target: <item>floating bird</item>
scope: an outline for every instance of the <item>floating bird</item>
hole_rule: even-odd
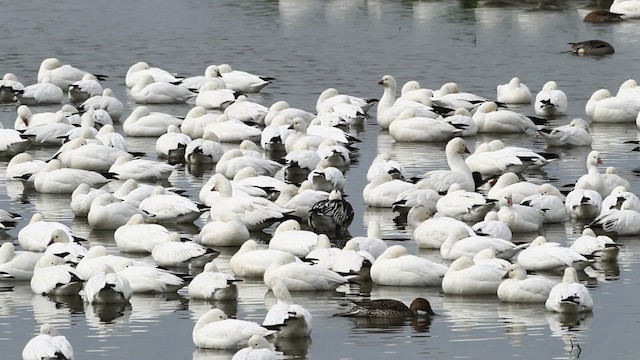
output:
[[[615,51],[612,45],[607,42],[600,40],[588,40],[580,42],[570,43],[568,44],[571,45],[571,49],[567,52],[579,55],[583,55],[600,56],[613,54]]]

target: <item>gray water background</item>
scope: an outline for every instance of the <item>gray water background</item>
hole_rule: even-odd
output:
[[[140,60],[187,76],[200,75],[209,64],[229,63],[240,69],[278,78],[253,99],[267,105],[285,99],[293,106],[313,110],[318,93],[330,86],[341,92],[368,97],[380,97],[383,91],[376,83],[386,73],[394,75],[400,84],[415,78],[425,87],[436,88],[448,81],[456,81],[463,90],[494,98],[496,85],[518,76],[535,92],[548,80],[556,80],[569,97],[568,117],[552,120],[553,125],[567,123],[572,117],[584,117],[584,104],[593,91],[603,87],[615,91],[626,78],[638,78],[640,21],[598,26],[581,22],[589,1],[484,2],[466,1],[179,1],[171,2],[135,1],[66,1],[4,2],[0,17],[2,26],[0,73],[13,72],[27,85],[34,82],[41,59],[54,56],[69,64],[111,76],[103,85],[112,88],[126,104],[125,117],[134,106],[123,87],[127,67]],[[640,316],[637,310],[640,247],[636,238],[624,238],[617,266],[592,271],[589,282],[596,306],[593,315],[567,320],[546,312],[542,306],[501,305],[496,297],[450,297],[434,289],[380,287],[347,290],[351,297],[361,292],[374,298],[391,297],[408,302],[416,296],[428,297],[439,314],[432,322],[377,323],[329,317],[346,303],[344,294],[298,294],[293,297],[314,314],[314,328],[310,342],[279,343],[284,358],[345,359],[435,359],[576,358],[580,344],[580,359],[636,359],[639,348],[636,338]],[[0,292],[0,359],[15,359],[42,322],[52,322],[72,341],[78,359],[107,358],[138,359],[230,359],[233,352],[194,350],[190,333],[197,317],[213,305],[179,296],[134,296],[131,307],[115,314],[85,307],[81,303],[57,302],[32,293],[26,284]],[[407,238],[412,231],[395,226],[391,212],[365,208],[361,196],[367,167],[376,154],[387,149],[414,174],[446,166],[441,144],[397,144],[370,119],[363,128],[352,130],[362,140],[359,161],[349,169],[346,191],[357,212],[350,230],[353,235],[363,235],[369,218],[380,218],[386,238]],[[24,191],[20,184],[0,177],[0,207],[24,214],[23,226],[34,211],[44,212],[47,218],[70,224],[76,233],[117,253],[111,232],[92,231],[84,221],[72,217],[67,196],[53,196]],[[592,124],[593,147],[602,153],[606,166],[616,166],[620,174],[632,182],[635,194],[640,190],[632,172],[637,166],[637,157],[623,141],[639,139],[636,125]],[[548,181],[560,185],[573,181],[585,171],[584,160],[589,149],[554,150],[562,158],[528,179],[539,182]],[[241,283],[238,304],[215,304],[243,319],[261,321],[267,310],[264,285],[258,282]],[[601,58],[577,57],[565,53],[566,43],[594,38],[610,42],[616,49],[615,55]],[[183,168],[172,175],[170,182],[195,194],[211,173],[194,174]],[[582,224],[569,223],[545,228],[547,239],[567,243],[576,238]],[[544,142],[536,136],[504,135],[504,142],[544,149]],[[131,150],[153,152],[154,139],[129,139]],[[11,127],[15,118],[15,105],[3,105],[0,114],[3,126]],[[154,110],[185,116],[189,105],[153,106]],[[437,259],[437,253],[416,250],[413,240],[402,242],[411,252]],[[187,236],[198,233],[202,220],[191,226],[176,228]],[[53,149],[29,150],[36,158],[47,158]],[[223,270],[233,249],[224,251],[217,262]],[[479,136],[467,139],[471,147],[494,136]],[[15,240],[18,229],[0,235],[3,241]],[[516,110],[531,115],[531,106]],[[531,241],[533,233],[516,238]],[[1,161],[0,175],[8,162]],[[36,111],[58,109],[47,106]]]

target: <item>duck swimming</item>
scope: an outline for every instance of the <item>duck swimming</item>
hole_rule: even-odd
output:
[[[355,305],[349,311],[341,313],[334,314],[334,316],[349,317],[369,317],[373,318],[392,317],[412,317],[417,316],[422,312],[431,315],[435,315],[428,300],[421,298],[417,298],[412,301],[409,307],[400,301],[392,299],[382,299],[372,300],[368,299],[360,300],[351,300]]]
[[[572,43],[568,43],[571,45],[571,49],[567,52],[573,53],[579,55],[585,55],[600,56],[613,54],[615,51],[612,45],[607,42],[600,40],[587,40],[587,41]]]

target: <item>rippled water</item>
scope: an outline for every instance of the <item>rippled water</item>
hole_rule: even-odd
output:
[[[277,81],[252,98],[266,105],[285,99],[293,106],[313,110],[318,94],[327,87],[335,87],[341,92],[379,98],[383,90],[375,84],[387,72],[401,82],[416,78],[423,86],[435,88],[448,81],[457,81],[463,90],[494,98],[496,85],[517,75],[535,92],[548,80],[556,80],[569,97],[568,117],[551,121],[562,125],[574,117],[583,117],[585,103],[592,92],[602,87],[615,91],[624,80],[638,75],[640,28],[637,21],[610,25],[592,25],[581,22],[588,1],[487,2],[483,1],[303,1],[295,0],[238,2],[197,0],[177,2],[127,1],[94,2],[64,1],[4,2],[0,73],[15,72],[24,83],[33,83],[41,60],[53,56],[82,68],[111,75],[105,83],[132,109],[123,84],[127,67],[140,60],[186,75],[199,75],[208,64],[230,63],[236,68],[276,77]],[[380,322],[329,317],[347,304],[344,293],[296,294],[293,299],[308,308],[315,317],[311,340],[277,344],[284,357],[325,359],[452,358],[494,359],[509,358],[637,358],[636,329],[640,319],[635,300],[638,296],[640,241],[625,237],[617,265],[592,271],[589,281],[596,306],[593,314],[571,320],[548,313],[542,307],[500,304],[496,297],[445,297],[436,289],[382,287],[341,289],[351,296],[370,293],[373,298],[390,297],[408,302],[418,295],[429,298],[439,315],[431,321]],[[72,342],[78,358],[230,359],[232,352],[194,350],[190,333],[197,317],[211,307],[211,303],[190,301],[184,294],[163,296],[134,296],[129,307],[121,309],[85,308],[82,303],[33,295],[27,285],[20,284],[0,292],[0,347],[4,358],[16,358],[41,322],[53,322]],[[414,174],[445,166],[442,144],[397,144],[370,119],[363,128],[352,130],[362,140],[359,161],[348,170],[347,194],[358,212],[350,233],[361,236],[369,219],[379,218],[391,243],[410,236],[411,230],[397,227],[390,211],[365,208],[361,196],[367,167],[377,152],[389,150]],[[0,186],[7,194],[0,197],[0,207],[22,213],[27,220],[34,211],[42,211],[48,218],[70,224],[76,233],[115,252],[112,232],[92,231],[84,220],[72,218],[67,196],[37,194],[1,177]],[[632,181],[636,194],[640,191],[631,171],[637,167],[637,155],[621,141],[639,138],[637,127],[629,125],[592,124],[593,148],[602,152],[606,164],[618,167],[619,173]],[[273,299],[260,282],[241,282],[238,302],[214,304],[241,318],[261,321]],[[561,185],[572,181],[585,171],[584,160],[589,149],[552,150],[562,157],[529,179]],[[617,54],[602,58],[575,57],[564,53],[568,42],[593,38],[611,42]],[[195,194],[212,172],[194,173],[182,167],[168,180]],[[571,242],[581,225],[568,223],[544,229],[550,241]],[[542,149],[545,142],[534,136],[509,135],[504,142]],[[129,139],[132,150],[153,153],[153,139]],[[0,118],[5,127],[13,126],[15,105],[2,105]],[[183,116],[189,107],[185,105],[156,106],[155,109]],[[416,250],[413,241],[401,241],[413,252],[435,259],[438,253]],[[196,234],[204,222],[176,229],[187,235]],[[233,250],[225,250],[216,262],[225,270]],[[38,158],[47,158],[54,149],[29,150]],[[16,239],[17,229],[0,235],[2,242]],[[472,146],[491,137],[479,136],[467,140]],[[521,235],[517,239],[530,240],[532,235]],[[52,110],[56,107],[39,107],[37,111]],[[531,107],[518,109],[529,115]],[[8,162],[1,161],[0,175]]]

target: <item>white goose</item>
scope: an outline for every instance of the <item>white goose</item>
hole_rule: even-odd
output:
[[[633,210],[632,200],[624,200],[619,210],[617,209],[613,209],[606,213],[595,218],[588,226],[592,228],[600,228],[609,233],[614,233],[620,236],[628,236],[640,234],[640,212]]]
[[[426,220],[416,227],[413,233],[414,238],[419,248],[436,249],[440,249],[441,245],[447,240],[451,233],[456,232],[464,233],[466,237],[475,235],[470,226],[459,220],[447,217],[434,217]]]
[[[601,215],[613,209],[620,209],[623,201],[628,200],[630,201],[630,209],[640,212],[640,200],[637,195],[633,193],[628,191],[626,186],[621,185],[614,188],[611,192],[607,197],[603,199],[602,204],[602,208]]]
[[[154,194],[140,201],[138,208],[153,217],[157,222],[166,222],[191,223],[201,216],[207,208],[187,198],[165,190],[162,186],[157,186]]]
[[[595,122],[618,123],[633,123],[636,119],[640,110],[640,100],[634,98],[611,96],[611,93],[605,89],[601,89],[594,92],[585,106],[585,113]]]
[[[442,280],[442,289],[445,294],[458,295],[495,295],[505,272],[503,268],[492,263],[483,262],[475,263],[470,257],[464,256],[455,260],[449,267]]]
[[[251,237],[249,231],[242,221],[240,221],[236,213],[227,212],[223,212],[218,218],[217,220],[213,220],[204,225],[197,236],[197,242],[210,246],[230,246],[235,247],[240,246]]]
[[[263,336],[257,335],[253,335],[249,339],[246,347],[241,349],[233,355],[232,360],[277,360],[277,355],[273,347]]]
[[[13,102],[16,93],[24,90],[24,86],[18,79],[15,74],[11,73],[5,73],[0,81],[0,102]]]
[[[327,200],[330,194],[328,192],[313,190],[309,181],[305,180],[299,189],[294,185],[288,183],[284,189],[280,190],[280,196],[276,199],[275,203],[287,209],[291,209],[294,211],[291,214],[298,217],[303,221],[308,220],[310,209],[319,201]]]
[[[22,177],[28,174],[34,174],[41,170],[46,166],[46,162],[39,160],[33,159],[31,155],[24,152],[22,152],[12,157],[8,164],[5,172],[5,176],[7,180],[14,180]]]
[[[311,182],[313,189],[320,191],[330,192],[334,190],[343,190],[346,183],[345,175],[338,169],[334,167],[329,167],[322,169],[316,169],[310,172],[307,179]]]
[[[565,206],[568,213],[572,218],[579,219],[590,220],[596,217],[601,213],[602,207],[602,197],[598,191],[586,188],[589,186],[586,182],[578,182],[573,190],[568,193],[565,202]]]
[[[497,214],[500,221],[502,221],[509,226],[510,230],[514,233],[527,232],[536,232],[541,229],[544,222],[544,211],[534,207],[518,204],[514,204],[511,197],[507,196],[500,199],[500,208]]]
[[[160,266],[175,267],[183,267],[202,268],[208,262],[215,258],[219,253],[209,248],[203,246],[191,241],[182,242],[179,233],[171,233],[169,236],[169,241],[158,244],[152,250],[151,255],[155,262]]]
[[[261,131],[259,128],[248,125],[238,120],[229,118],[227,115],[223,114],[218,116],[216,120],[205,127],[204,130],[213,132],[218,138],[221,143],[239,143],[245,140],[255,140],[259,139],[261,135]]]
[[[508,104],[529,104],[532,99],[531,93],[529,89],[525,84],[521,83],[520,78],[514,77],[506,84],[502,84],[497,86],[497,101]]]
[[[629,181],[625,179],[621,176],[617,174],[617,170],[616,167],[610,166],[606,168],[604,175],[602,173],[602,177],[604,184],[604,191],[608,196],[615,188],[619,186],[623,186],[628,189],[632,187]],[[607,196],[603,196],[603,198]]]
[[[67,64],[63,64],[58,58],[47,58],[42,61],[38,71],[37,78],[38,82],[42,83],[48,78],[50,82],[63,89],[66,89],[74,82],[82,79],[87,72],[79,69]],[[96,77],[101,80],[107,77],[104,75],[96,75]]]
[[[476,185],[473,175],[469,167],[465,162],[461,155],[469,152],[464,140],[461,138],[452,138],[447,144],[445,148],[445,153],[450,170],[433,170],[428,172],[421,176],[420,182],[427,182],[432,188],[440,193],[446,192],[453,183],[458,183],[461,189],[469,191],[475,191]]]
[[[243,93],[256,93],[269,84],[274,78],[256,75],[243,71],[233,69],[229,64],[222,64],[217,66],[223,80],[228,88]]]
[[[182,123],[182,120],[169,114],[158,112],[151,112],[147,106],[137,106],[123,123],[123,130],[126,135],[134,137],[158,137],[166,133],[169,126],[174,125],[179,127]]]
[[[103,91],[103,89],[95,75],[87,73],[88,74],[84,74],[81,80],[76,81],[69,85],[68,90],[68,95],[69,101],[76,103],[80,103],[85,101],[91,97],[101,95]]]
[[[440,142],[448,140],[455,136],[461,135],[462,131],[458,128],[450,123],[438,119],[417,115],[414,109],[409,108],[401,112],[391,123],[388,128],[390,134],[394,140],[404,142]]]
[[[395,178],[403,179],[406,175],[404,167],[401,163],[391,159],[391,154],[388,152],[383,152],[375,157],[368,169],[367,174],[367,182],[371,182],[376,176],[382,173],[389,173]]]
[[[379,222],[375,218],[369,221],[367,228],[367,236],[354,237],[347,241],[345,247],[355,248],[349,243],[355,243],[360,251],[365,251],[372,255],[374,258],[378,258],[388,247],[386,243],[382,238],[382,234]]]
[[[197,95],[187,87],[166,82],[157,82],[152,75],[142,75],[137,81],[135,85],[130,90],[130,94],[136,103],[141,104],[156,104],[179,103],[184,103]]]
[[[189,110],[189,111],[182,122],[180,126],[180,131],[185,134],[194,139],[200,138],[204,136],[204,128],[209,124],[216,122],[219,114],[213,113],[209,113],[204,107],[200,106],[196,106]]]
[[[177,126],[173,125],[169,125],[166,132],[157,138],[155,146],[156,153],[159,158],[167,159],[172,162],[181,162],[185,156],[186,148],[192,140],[188,135],[182,134]]]
[[[189,284],[188,287],[188,291],[190,298],[195,299],[224,300],[234,300],[237,298],[238,292],[235,282],[242,281],[236,279],[233,275],[220,272],[219,271],[215,263],[212,261],[204,265],[203,272],[195,276]]]
[[[22,360],[63,359],[72,360],[74,356],[73,349],[70,343],[65,336],[61,335],[51,324],[45,323],[40,328],[40,334],[29,340],[23,349],[22,354]]]
[[[485,215],[484,220],[478,222],[472,226],[472,230],[479,236],[486,236],[500,238],[511,241],[512,237],[512,233],[510,229],[507,224],[499,220],[498,214],[495,210],[491,210]]]
[[[566,247],[562,247],[559,243],[551,242],[547,242],[544,236],[537,236],[528,247],[520,252],[517,257],[517,262],[527,270],[534,271],[555,271],[563,269],[569,266],[576,266],[580,265],[584,266],[588,261],[585,257],[574,251]]]
[[[56,229],[51,233],[51,237],[44,254],[52,254],[62,258],[69,264],[76,264],[88,253],[88,249],[72,240],[63,229]]]
[[[427,259],[414,255],[410,255],[405,247],[401,245],[393,245],[384,251],[375,261],[371,267],[370,272],[371,278],[374,283],[378,285],[401,286],[440,286],[442,282],[442,278],[447,271],[447,267]]]
[[[42,256],[42,254],[26,251],[16,251],[12,242],[5,242],[0,247],[0,282],[5,281],[21,281],[30,280],[33,275],[35,266],[37,262]]]
[[[278,258],[292,256],[289,252],[264,248],[252,239],[250,239],[245,242],[235,254],[230,258],[229,263],[232,272],[237,276],[245,278],[263,278],[265,270]]]
[[[13,157],[22,153],[28,149],[32,145],[32,140],[27,136],[23,135],[16,130],[10,129],[3,129],[0,124],[0,156],[4,158]]]
[[[91,247],[87,253],[76,266],[76,270],[79,277],[83,280],[87,280],[98,272],[103,265],[107,265],[113,269],[114,268],[124,261],[133,261],[134,265],[147,266],[153,266],[146,262],[135,260],[121,256],[109,254],[107,253],[107,249],[101,245],[96,245]]]
[[[171,73],[167,71],[156,67],[152,67],[146,62],[141,61],[134,64],[130,66],[127,72],[125,79],[125,83],[127,87],[132,88],[138,83],[140,79],[146,75],[151,75],[155,81],[162,82],[177,82],[183,79],[175,76],[176,74]]]
[[[493,249],[498,256],[502,258],[510,258],[516,249],[516,245],[510,241],[498,238],[483,236],[469,236],[469,230],[462,227],[451,229],[447,237],[442,243],[440,247],[440,253],[443,259],[448,260],[454,260],[463,256],[473,257],[479,252],[485,249],[489,248]]]
[[[145,181],[154,182],[162,180],[167,180],[174,170],[176,170],[175,166],[162,162],[144,159],[133,159],[129,156],[119,156],[109,169],[110,174],[111,173],[117,174],[118,179],[122,180],[133,179],[140,181]]]
[[[195,100],[196,106],[200,106],[208,110],[223,110],[234,102],[237,96],[237,92],[227,87],[221,87],[217,82],[207,82],[200,88]]]
[[[196,323],[193,329],[192,336],[194,344],[197,348],[216,349],[233,349],[243,347],[253,335],[268,336],[275,334],[276,331],[265,328],[254,322],[235,319],[229,319],[225,313],[220,309],[214,308],[201,316]]]
[[[307,256],[316,246],[321,236],[311,231],[301,230],[301,227],[297,220],[290,219],[283,222],[277,226],[269,243],[269,249],[285,251],[290,253],[297,257],[303,258]]]
[[[391,124],[404,110],[413,109],[416,116],[421,116],[431,118],[436,118],[439,116],[428,107],[423,105],[417,106],[413,106],[395,105],[397,84],[395,79],[390,75],[386,75],[377,83],[384,86],[384,92],[377,106],[377,119],[378,125],[385,129],[389,129]]]
[[[238,172],[247,167],[251,167],[255,169],[257,174],[262,175],[273,176],[282,168],[282,164],[275,161],[260,158],[253,156],[246,156],[241,149],[230,149],[220,159],[215,168],[216,173],[222,174],[229,179],[233,179]]]
[[[224,147],[220,144],[219,139],[212,131],[205,131],[201,138],[197,138],[187,144],[185,151],[184,158],[185,161],[193,165],[207,164],[216,163],[220,160],[224,153]]]
[[[86,281],[83,287],[83,298],[85,303],[94,304],[111,304],[128,303],[133,294],[131,287],[127,278],[115,272],[113,268],[106,264],[102,264],[97,267],[97,272]]]
[[[83,287],[83,280],[80,279],[75,269],[65,264],[65,261],[61,258],[51,254],[44,254],[37,262],[33,271],[33,276],[30,281],[31,290],[36,294],[49,295],[69,295],[76,296]]]
[[[560,116],[565,114],[567,109],[567,96],[563,91],[559,89],[557,83],[554,81],[548,81],[543,86],[541,91],[535,96],[534,109],[537,115],[548,117]]]
[[[69,236],[73,238],[71,229],[67,226],[59,222],[51,221],[45,221],[42,213],[37,212],[32,215],[30,222],[19,231],[18,236],[18,242],[23,249],[29,251],[45,251],[51,239],[51,236],[54,230],[61,229],[66,232]]]
[[[114,239],[118,248],[121,252],[138,253],[151,253],[154,247],[159,244],[169,241],[169,236],[170,232],[163,226],[158,224],[144,224],[144,215],[138,214],[134,214],[125,225],[123,225],[116,229],[114,233]]]
[[[582,118],[575,118],[568,124],[551,129],[545,128],[538,130],[538,132],[546,142],[547,146],[556,147],[588,146],[592,145],[592,137],[589,126]]]
[[[38,105],[49,104],[60,104],[64,99],[64,91],[59,87],[51,83],[50,84],[50,79],[46,79],[44,83],[39,83],[27,86],[20,92],[16,94],[15,99],[22,104]]]
[[[563,200],[563,196],[557,188],[549,183],[540,185],[538,194],[526,197],[519,203],[522,205],[529,206],[537,209],[543,211],[544,223],[556,223],[563,222],[568,216]]]
[[[80,108],[85,109],[93,108],[96,109],[102,109],[108,112],[113,121],[119,121],[124,113],[124,105],[120,100],[113,96],[113,91],[109,88],[104,88],[101,95],[94,96],[90,98],[83,102]]]
[[[519,203],[528,196],[539,194],[539,185],[525,181],[520,181],[519,177],[514,172],[508,172],[501,175],[495,183],[487,193],[487,197],[491,199],[500,199],[506,197],[510,197],[514,203]]]
[[[503,280],[500,284],[497,290],[497,296],[502,302],[521,303],[542,303],[546,301],[552,288],[556,285],[556,282],[547,278],[542,276],[528,275],[526,271],[521,265],[516,263],[510,266]]]
[[[101,141],[104,145],[115,148],[125,151],[128,151],[128,146],[124,137],[119,133],[115,131],[114,125],[105,124],[107,125],[102,126],[99,131],[95,134],[95,138]]]
[[[415,189],[415,184],[403,181],[404,180],[394,179],[389,173],[381,173],[375,177],[372,181],[365,186],[363,190],[363,199],[368,206],[375,207],[380,207],[391,208],[396,201],[399,194],[411,189]]]
[[[588,312],[592,311],[594,305],[593,300],[586,286],[579,283],[576,270],[571,267],[567,267],[564,271],[562,282],[556,285],[552,288],[546,301],[545,306],[548,311],[573,314],[583,312]]]
[[[610,12],[618,13],[623,15],[623,18],[627,19],[640,18],[640,3],[636,0],[614,0],[609,9]]]
[[[165,270],[156,267],[135,265],[131,260],[124,260],[116,265],[114,269],[118,275],[126,279],[130,286],[132,293],[136,294],[147,293],[166,293],[175,292],[185,285],[183,279]]]
[[[114,230],[126,224],[133,215],[138,214],[147,217],[149,214],[133,206],[123,202],[115,197],[111,193],[98,195],[92,202],[87,217],[88,224],[93,229],[110,230]]]
[[[288,256],[280,257],[271,263],[264,273],[264,282],[269,289],[272,289],[276,283],[281,281],[291,291],[327,291],[334,290],[338,287],[348,282],[347,278],[333,271],[298,261],[294,255],[290,254]]]
[[[267,125],[268,127],[277,116],[281,116],[284,123],[288,123],[295,118],[302,118],[305,122],[310,123],[316,116],[315,114],[301,109],[296,108],[292,108],[286,101],[277,101],[270,106],[267,114],[264,119],[266,127]]]
[[[225,82],[221,78],[217,65],[209,65],[205,70],[204,75],[189,77],[184,79],[180,82],[182,85],[192,89],[199,89],[205,84],[209,82],[214,82],[218,84],[219,88],[225,88],[226,86]]]
[[[309,337],[312,330],[312,315],[307,309],[300,305],[293,303],[290,293],[286,285],[283,281],[275,280],[271,288],[278,302],[269,309],[262,324],[264,326],[279,325],[283,325],[278,332],[278,338],[300,338]]]
[[[482,194],[475,192],[463,190],[457,183],[453,183],[450,187],[446,195],[437,200],[436,207],[438,215],[454,218],[466,222],[476,222],[484,218],[487,213],[495,207],[495,200],[487,200]]]
[[[127,152],[122,150],[96,143],[89,143],[85,138],[78,138],[67,143],[72,145],[66,147],[53,157],[57,158],[65,166],[70,168],[94,171],[102,171],[107,172],[120,156],[126,156],[133,159],[133,154]]]
[[[524,133],[528,130],[537,130],[536,124],[531,118],[513,111],[507,110],[499,110],[495,102],[485,102],[478,107],[472,117],[478,127],[478,133]]]
[[[245,95],[240,95],[233,103],[225,108],[224,112],[229,118],[241,121],[247,123],[264,124],[264,119],[269,109],[261,104],[255,102],[249,101]]]
[[[569,249],[589,258],[594,258],[594,257],[603,261],[615,261],[617,257],[621,245],[614,242],[610,237],[603,235],[596,236],[595,232],[590,228],[586,227],[583,231],[580,237],[577,238],[570,247]]]

